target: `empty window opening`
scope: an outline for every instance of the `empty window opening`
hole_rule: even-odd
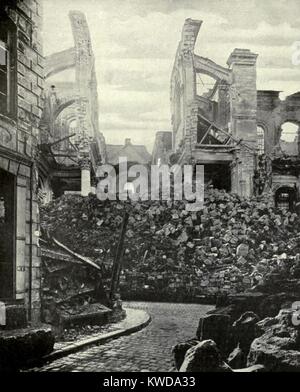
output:
[[[15,113],[15,95],[16,97],[15,88],[16,61],[15,46],[16,40],[15,27],[11,21],[7,20],[3,22],[1,20],[0,39],[0,113],[7,116],[13,116]]]
[[[288,155],[297,156],[298,154],[298,132],[299,126],[296,124],[290,122],[286,122],[281,126],[281,130],[280,141],[279,140],[280,147],[283,152]]]
[[[265,146],[264,129],[262,127],[258,126],[257,129],[257,146],[258,154],[261,155],[265,153]]]

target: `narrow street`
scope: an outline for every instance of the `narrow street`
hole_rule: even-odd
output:
[[[91,348],[68,356],[55,361],[40,368],[34,371],[81,371],[91,372],[154,371],[172,371],[173,367],[171,351],[173,345],[195,336],[198,323],[200,317],[213,307],[207,305],[189,304],[129,302],[123,306],[146,310],[151,315],[152,321],[147,327],[136,333],[109,342],[101,346],[96,346]]]

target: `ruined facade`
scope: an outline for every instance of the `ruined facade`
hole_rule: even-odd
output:
[[[299,187],[298,154],[292,153],[292,166],[287,168],[286,155],[279,145],[282,124],[287,121],[299,124],[299,93],[293,95],[281,102],[278,91],[256,91],[256,61],[258,55],[247,49],[235,49],[230,55],[227,61],[227,67],[220,66],[211,60],[200,56],[194,53],[195,44],[202,21],[187,19],[183,27],[182,34],[178,47],[171,77],[171,105],[173,136],[173,148],[177,162],[183,164],[191,161],[205,165],[206,181],[217,187],[226,189],[244,196],[250,196],[255,193],[260,193],[272,190],[274,193],[282,187],[295,191]],[[208,92],[197,94],[198,78],[205,74],[214,80],[214,84]],[[283,164],[286,170],[279,170]]]
[[[38,175],[35,161],[39,139],[39,123],[43,107],[42,92],[44,83],[43,76],[43,65],[41,33],[42,12],[40,1],[29,1],[1,2],[0,9],[1,32],[0,43],[0,199],[0,301],[5,303],[5,320],[2,319],[2,325],[7,328],[25,327],[27,320],[34,322],[39,320],[40,310],[40,261],[38,245],[38,208],[36,192]]]
[[[46,81],[45,98],[45,106],[41,122],[42,139],[40,148],[41,156],[39,165],[40,175],[40,192],[44,202],[48,202],[52,196],[60,196],[66,191],[78,191],[85,197],[91,190],[92,177],[98,164],[105,159],[105,143],[103,135],[99,132],[98,119],[98,107],[97,84],[95,72],[95,63],[88,26],[84,14],[78,11],[71,11],[69,15],[74,39],[74,47],[46,57],[45,62],[45,77]],[[64,82],[58,81],[53,84],[54,76],[67,69],[75,69],[75,79],[71,82]]]

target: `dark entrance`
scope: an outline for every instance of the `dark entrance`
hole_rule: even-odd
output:
[[[0,170],[0,299],[9,299],[13,298],[14,288],[13,281],[14,283],[14,254],[15,232],[15,177],[7,172]]]
[[[207,184],[212,185],[215,189],[230,191],[231,187],[231,174],[229,164],[205,164],[204,167],[204,174],[205,184]]]
[[[281,187],[276,191],[275,196],[275,206],[278,208],[291,211],[294,210],[295,206],[296,197],[296,193],[295,189],[287,187]]]

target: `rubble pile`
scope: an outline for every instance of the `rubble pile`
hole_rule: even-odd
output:
[[[41,246],[42,263],[42,318],[44,322],[63,328],[88,323],[92,325],[96,323],[101,325],[107,322],[107,318],[111,318],[112,310],[107,307],[108,303],[108,299],[102,284],[102,276],[101,271],[79,261],[65,252],[54,247],[53,243],[49,241]],[[59,328],[55,334],[61,335]]]
[[[272,291],[279,275],[281,282],[285,276],[298,278],[300,268],[300,245],[299,222],[297,214],[275,209],[271,198],[265,197],[246,199],[234,194],[229,194],[224,191],[209,189],[205,192],[204,208],[197,212],[189,212],[185,209],[186,201],[100,201],[94,194],[84,198],[77,195],[66,195],[54,201],[41,209],[41,224],[43,233],[50,233],[73,250],[91,258],[98,264],[102,266],[104,278],[108,281],[111,275],[111,268],[118,242],[121,224],[125,210],[129,212],[129,218],[124,246],[123,271],[120,280],[121,292],[124,298],[166,299],[174,301],[192,300],[202,296],[214,296],[221,293],[237,293],[256,285]]]
[[[184,342],[180,342],[174,346],[172,352],[176,369],[185,372],[193,371],[200,372],[205,371],[205,360],[210,352],[209,370],[214,372],[235,371],[259,372],[263,371],[274,372],[282,371],[291,372],[299,372],[300,368],[299,303],[297,296],[283,293],[270,295],[266,293],[250,293],[245,292],[233,298],[230,305],[223,307],[217,307],[200,318],[198,327],[194,337]],[[276,305],[268,308],[266,304],[274,301]]]

